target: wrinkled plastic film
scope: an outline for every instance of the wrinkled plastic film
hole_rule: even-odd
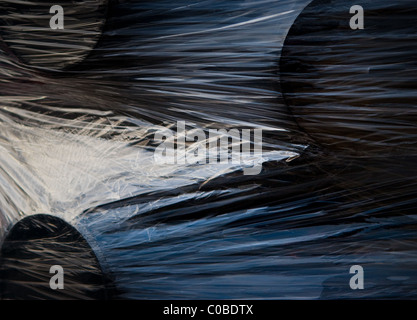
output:
[[[406,298],[415,297],[417,253],[415,247],[416,171],[414,109],[415,80],[414,42],[405,47],[404,35],[415,40],[416,27],[405,23],[406,29],[396,28],[402,42],[389,47],[394,54],[381,57],[379,48],[386,30],[379,29],[381,17],[389,17],[387,10],[410,20],[414,13],[411,0],[396,9],[384,1],[373,1],[374,28],[360,37],[360,46],[369,46],[356,54],[355,39],[348,38],[350,1],[207,1],[203,2],[133,1],[108,2],[100,36],[75,60],[68,55],[40,53],[26,42],[31,60],[26,59],[5,38],[0,57],[0,149],[0,216],[2,245],[2,298],[114,298],[147,299]],[[185,122],[187,131],[200,130],[208,134],[210,129],[263,129],[262,153],[243,163],[165,164],[155,163],[155,132],[168,129],[175,133],[180,121]],[[49,265],[61,263],[74,272],[66,295],[58,296],[48,290]],[[367,291],[352,291],[349,287],[349,267],[360,264],[366,271]],[[262,165],[261,174],[246,176],[244,170],[255,164]],[[31,280],[18,281],[22,270]],[[372,74],[374,62],[383,72]],[[39,230],[30,237],[22,230]],[[210,149],[209,138],[199,142]],[[25,266],[15,265],[13,261],[26,261]],[[17,255],[22,246],[28,254]],[[381,39],[375,48],[371,39]],[[367,99],[360,99],[362,89]],[[341,65],[344,56],[351,58]],[[370,2],[364,0],[365,11]],[[45,37],[41,30],[37,39]]]

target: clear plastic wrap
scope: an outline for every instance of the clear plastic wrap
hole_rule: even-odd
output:
[[[80,10],[68,11],[67,31],[54,38],[47,24],[33,37],[50,48],[60,43],[74,49],[78,33],[96,21],[92,35],[75,55],[67,50],[45,53],[27,39],[18,17],[10,23],[10,14],[18,0],[1,3],[0,90],[0,182],[1,296],[6,299],[92,298],[139,299],[262,299],[413,298],[417,297],[417,266],[416,231],[417,185],[415,99],[417,80],[416,46],[417,27],[405,22],[416,16],[414,1],[403,1],[396,7],[388,1],[235,0],[179,1],[152,0],[86,1],[49,1],[65,8],[95,3],[100,12],[89,11],[87,21],[82,17],[70,18]],[[158,131],[177,133],[181,122],[187,130],[207,133],[207,139],[189,143],[185,152],[188,156],[203,144],[210,151],[209,130],[262,130],[262,154],[254,153],[240,163],[214,161],[206,163],[157,163],[154,155],[161,141],[154,139]],[[70,271],[69,286],[63,292],[49,290],[49,266],[57,264]],[[365,30],[349,30],[350,6],[363,3],[366,15]],[[349,267],[360,264],[365,270],[366,290],[351,290]],[[391,37],[402,41],[389,47],[389,58],[381,54],[382,35],[388,32],[379,21],[394,21]],[[39,14],[25,13],[24,25],[39,25]],[[259,174],[245,175],[245,168],[263,166]],[[27,3],[36,8],[40,1],[22,1],[23,12]],[[369,72],[375,66],[384,72]],[[344,56],[349,58],[345,65],[340,64]]]

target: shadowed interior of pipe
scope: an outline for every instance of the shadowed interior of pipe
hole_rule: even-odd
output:
[[[0,264],[0,298],[5,299],[107,299],[112,295],[111,282],[109,278],[103,274],[95,254],[87,242],[77,230],[59,218],[47,215],[35,215],[23,219],[14,226],[6,238],[1,249]],[[52,289],[50,285],[51,278],[58,274],[57,271],[50,273],[51,266],[61,266],[63,270],[63,289]],[[54,277],[53,282],[59,283]]]
[[[96,45],[100,37],[103,26],[105,22],[107,9],[107,0],[69,0],[25,1],[5,0],[0,2],[0,35],[16,57],[24,63],[37,67],[58,70],[66,69],[82,61]],[[63,29],[51,29],[50,22],[56,23],[55,17],[59,12],[54,10],[50,13],[51,8],[57,5],[63,8]]]
[[[380,0],[349,1],[341,0],[319,0],[313,2],[299,15],[288,34],[283,49],[280,63],[282,88],[285,99],[301,127],[319,142],[325,145],[354,154],[372,154],[377,153],[408,154],[417,152],[417,109],[415,103],[417,96],[417,8],[414,0],[406,0],[394,3]],[[352,5],[361,5],[364,10],[364,29],[351,29],[350,24],[351,17],[355,19],[355,14],[349,12]]]

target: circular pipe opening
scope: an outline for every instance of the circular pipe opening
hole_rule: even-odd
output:
[[[2,246],[0,254],[0,298],[6,299],[108,299],[113,295],[112,282],[109,277],[103,274],[97,259],[92,249],[80,233],[73,227],[61,219],[48,215],[35,215],[23,219],[14,226],[8,234]],[[58,277],[63,274],[63,290],[55,287],[60,281]],[[62,267],[62,273],[50,268],[54,266]]]
[[[296,19],[285,40],[280,63],[281,83],[285,99],[301,127],[321,144],[352,154],[408,154],[417,152],[417,109],[415,104],[417,88],[417,8],[414,0],[406,0],[392,3],[380,0],[315,0]],[[364,29],[352,29],[349,22],[356,15],[349,12],[353,5],[361,5],[364,10]]]
[[[1,0],[0,5],[0,33],[3,40],[11,51],[21,62],[35,67],[56,70],[62,70],[67,69],[83,60],[96,45],[100,38],[107,14],[107,0],[67,0],[27,1],[23,2],[12,0]],[[60,6],[63,11],[63,29],[54,29],[60,20],[54,19],[60,17],[61,11],[51,10],[54,6]]]

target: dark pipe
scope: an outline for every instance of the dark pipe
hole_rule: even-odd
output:
[[[394,2],[369,0],[318,0],[312,2],[298,17],[289,32],[284,44],[281,60],[281,81],[284,97],[301,127],[323,145],[349,154],[380,155],[415,154],[417,150],[417,109],[415,104],[417,96],[417,8],[414,0]],[[364,10],[364,29],[353,30],[350,26],[350,20],[354,14],[349,13],[352,5],[361,5]]]
[[[56,217],[48,215],[34,215],[23,219],[14,226],[7,236],[2,246],[0,258],[0,299],[108,299],[111,295],[111,283],[110,278],[104,275],[93,251],[87,242],[76,229],[64,221]],[[50,288],[50,280],[54,273],[49,273],[51,267],[56,265],[62,266],[64,273],[64,290]]]
[[[106,18],[107,6],[107,0],[54,0],[18,2],[11,0],[0,1],[0,34],[4,41],[18,58],[24,63],[39,68],[57,70],[67,69],[83,60],[97,44]],[[50,26],[50,20],[56,13],[50,13],[51,6],[60,5],[64,11],[64,30],[53,30]]]

